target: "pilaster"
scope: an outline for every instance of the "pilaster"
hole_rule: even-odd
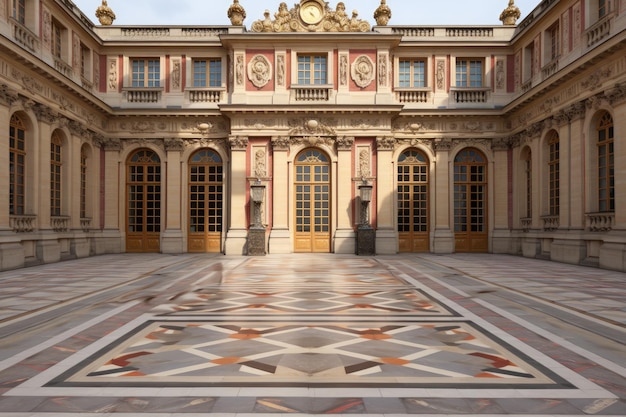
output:
[[[181,139],[165,139],[165,147],[167,154],[166,184],[165,188],[166,192],[165,199],[167,201],[166,210],[166,220],[165,229],[162,235],[161,248],[161,253],[182,253],[186,251],[185,248],[182,227],[182,184],[182,173],[181,156],[184,146]]]
[[[511,153],[508,139],[497,139],[492,141],[493,161],[492,171],[493,185],[493,227],[491,243],[491,248],[493,253],[510,253],[510,222],[512,222],[512,217],[510,200],[512,183],[510,160]]]
[[[352,214],[353,195],[352,170],[352,153],[355,137],[342,137],[337,140],[337,197],[337,229],[335,233],[334,246],[335,253],[355,254],[355,241],[356,237],[354,232]]]
[[[231,150],[231,171],[230,186],[231,190],[230,197],[230,226],[226,234],[225,247],[225,255],[244,255],[246,250],[247,236],[246,212],[247,202],[247,162],[248,137],[231,136],[229,139]]]
[[[450,152],[452,140],[445,138],[435,140],[434,148],[436,153],[434,173],[435,182],[434,185],[434,204],[431,206],[434,213],[434,224],[432,240],[432,244],[431,252],[439,254],[453,253],[455,245],[454,238],[450,222],[451,217],[450,198],[450,171],[451,167]]]
[[[379,137],[377,140],[377,158],[378,160],[376,186],[376,197],[377,223],[376,236],[376,250],[378,254],[396,254],[398,251],[398,237],[395,225],[395,214],[393,202],[395,198],[394,181],[394,177],[395,173],[393,161],[393,152],[396,140],[392,137]]]
[[[275,254],[285,254],[293,252],[293,244],[291,234],[289,228],[289,197],[288,193],[289,187],[290,170],[291,166],[288,161],[289,140],[285,137],[272,137],[273,157],[273,214],[272,222],[273,226],[269,238],[269,252]]]

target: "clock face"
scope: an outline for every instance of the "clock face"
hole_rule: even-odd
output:
[[[300,11],[300,15],[303,21],[308,24],[316,24],[322,19],[323,15],[323,11],[319,3],[314,2],[310,2],[302,5]]]

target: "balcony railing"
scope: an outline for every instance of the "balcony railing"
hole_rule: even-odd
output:
[[[542,73],[543,79],[545,79],[553,75],[558,71],[559,65],[559,59],[555,58],[547,64],[542,68]]]
[[[294,92],[296,101],[304,101],[308,102],[319,101],[330,101],[332,86],[302,86],[292,85],[291,88]]]
[[[610,24],[613,15],[609,14],[597,22],[593,25],[586,31],[587,41],[587,46],[591,47],[598,43],[608,36],[609,36],[611,28]]]
[[[187,89],[189,97],[189,101],[192,103],[218,103],[222,101],[223,89]]]
[[[21,24],[16,21],[12,21],[13,29],[13,35],[16,41],[20,44],[28,49],[32,52],[36,52],[39,46],[38,36]]]
[[[69,78],[73,77],[72,76],[73,71],[72,67],[59,58],[55,57],[54,60],[54,65],[56,70],[65,76]]]
[[[543,216],[541,217],[543,224],[543,230],[546,231],[550,232],[551,231],[555,231],[559,228],[560,224],[559,216],[557,215],[550,215],[548,216]]]
[[[161,88],[129,88],[125,88],[123,93],[128,103],[144,103],[142,104],[157,103],[161,101],[163,89]]]
[[[70,217],[68,216],[51,216],[50,220],[51,228],[56,232],[66,232],[69,230],[70,226]]]
[[[611,212],[606,212],[602,213],[586,213],[586,225],[588,230],[592,232],[606,232],[611,231],[615,223],[615,213]]]
[[[474,103],[486,103],[488,99],[489,88],[455,88],[451,90],[454,97],[454,101],[457,103],[469,104]]]
[[[526,217],[528,218],[520,218],[520,222],[523,232],[529,232],[531,228],[532,224],[532,218]]]
[[[429,95],[430,89],[406,89],[396,88],[396,92],[398,101],[402,103],[424,103],[428,102]]]
[[[33,232],[35,229],[37,217],[34,215],[10,215],[9,221],[11,229],[16,233],[24,233]]]
[[[91,229],[91,225],[92,219],[90,218],[82,218],[80,219],[81,229],[86,232],[87,232]]]

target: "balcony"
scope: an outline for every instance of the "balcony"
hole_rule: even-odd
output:
[[[161,101],[163,90],[162,88],[134,88],[126,87],[123,91],[123,95],[128,103],[153,104]]]
[[[213,88],[209,89],[203,88],[194,88],[192,89],[187,89],[188,98],[191,103],[218,103],[222,101],[222,97],[225,89],[219,88],[221,89]]]
[[[544,231],[549,232],[555,231],[559,228],[560,224],[559,216],[557,215],[550,215],[546,216],[542,216],[541,219],[543,223],[543,229]]]
[[[542,76],[544,80],[553,75],[556,74],[559,68],[559,59],[555,58],[544,66],[542,69]]]
[[[88,232],[91,228],[92,219],[90,218],[81,218],[80,220],[81,228],[84,232]]]
[[[615,223],[615,213],[611,212],[605,212],[601,213],[586,213],[586,225],[588,230],[592,232],[606,232],[611,231]]]
[[[300,102],[326,102],[330,100],[331,96],[331,92],[333,87],[329,85],[315,85],[317,86],[309,85],[302,86],[298,85],[292,85],[291,89],[294,95],[295,101]]]
[[[63,61],[62,59],[55,57],[54,60],[54,65],[56,70],[60,73],[64,75],[65,77],[70,78],[72,77],[73,71],[72,67]]]
[[[414,89],[408,89],[396,88],[395,90],[398,101],[402,103],[427,103],[429,98],[429,94],[431,90],[428,88]]]
[[[56,232],[66,232],[69,230],[70,226],[70,217],[68,216],[51,216],[50,221],[51,228]]]
[[[611,29],[611,25],[610,25],[613,15],[614,14],[609,14],[597,22],[589,28],[586,32],[587,42],[587,46],[591,47],[600,42],[604,39],[609,36]]]
[[[39,41],[37,36],[30,30],[21,24],[14,20],[11,21],[13,35],[16,42],[23,46],[32,52],[36,52],[39,48]]]
[[[453,95],[455,102],[461,104],[465,104],[486,103],[488,100],[490,88],[452,88],[451,91]]]
[[[9,220],[11,229],[16,233],[26,233],[35,231],[37,217],[34,215],[11,215]]]
[[[530,231],[532,224],[532,218],[528,217],[524,217],[526,218],[520,218],[520,222],[522,230],[525,233]]]

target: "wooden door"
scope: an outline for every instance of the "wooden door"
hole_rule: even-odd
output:
[[[398,214],[399,252],[429,252],[429,218],[430,214],[429,207],[429,164],[427,158],[422,152],[413,149],[403,152],[398,160],[397,171],[397,194]]]
[[[455,252],[488,252],[487,193],[488,189],[487,176],[487,164],[485,156],[476,149],[469,148],[460,152],[455,159],[454,166],[454,212]]]

